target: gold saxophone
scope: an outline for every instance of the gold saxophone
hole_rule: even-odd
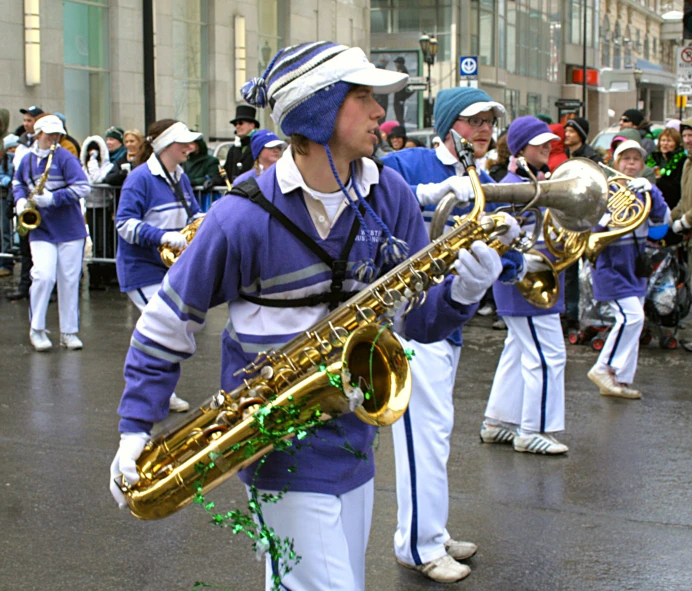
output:
[[[273,446],[261,431],[278,429],[289,439],[312,418],[326,419],[348,411],[358,385],[367,392],[362,404],[354,410],[357,417],[371,425],[390,425],[405,413],[411,393],[411,376],[406,352],[389,328],[391,318],[400,311],[405,314],[425,302],[427,290],[452,272],[460,250],[469,248],[474,241],[481,240],[498,250],[505,249],[496,238],[507,229],[502,216],[484,215],[485,200],[469,146],[462,146],[461,158],[468,171],[476,197],[473,210],[452,229],[367,287],[308,330],[279,349],[260,353],[255,360],[235,375],[245,375],[243,384],[230,392],[220,391],[182,423],[159,435],[147,444],[137,463],[140,481],[130,486],[122,476],[115,478],[134,516],[143,519],[163,518],[190,504],[198,492],[205,494],[271,450]],[[340,377],[341,388],[335,387],[334,376]]]
[[[47,159],[45,169],[39,180],[35,185],[27,198],[27,203],[26,207],[18,216],[17,231],[20,236],[26,236],[28,232],[37,229],[41,222],[41,216],[33,198],[37,195],[43,193],[44,188],[49,176],[50,169],[55,151],[59,144],[55,141],[51,146]]]

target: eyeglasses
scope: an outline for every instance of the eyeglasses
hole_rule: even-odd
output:
[[[628,118],[623,116],[623,117],[620,118],[620,121],[623,122],[628,123],[632,121]]]
[[[487,125],[491,129],[495,126],[498,120],[496,117],[489,119],[474,116],[472,117],[463,117],[459,116],[456,121],[461,121],[466,122],[473,128],[480,128],[483,124]]]

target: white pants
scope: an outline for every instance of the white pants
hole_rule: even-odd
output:
[[[596,369],[600,371],[613,370],[617,381],[622,383],[629,384],[633,382],[637,367],[640,335],[644,324],[644,314],[643,305],[644,299],[633,296],[608,302],[615,315],[615,322],[607,338],[596,364]]]
[[[30,246],[33,263],[31,271],[30,304],[31,330],[46,330],[45,318],[51,294],[57,279],[59,320],[61,333],[77,333],[79,329],[79,282],[82,270],[84,239],[60,243],[32,240]]]
[[[282,580],[281,589],[293,591],[363,591],[365,587],[365,559],[372,518],[374,491],[374,479],[340,496],[314,493],[288,492],[277,503],[265,503],[261,505],[264,520],[267,526],[272,528],[280,539],[288,538],[294,540],[294,550],[302,559]],[[273,563],[268,552],[266,558],[266,591],[273,589],[272,573],[279,574],[278,565]],[[258,490],[258,494],[277,494],[273,491]]]
[[[449,502],[447,468],[454,417],[453,389],[461,348],[446,341],[424,344],[413,341],[408,342],[415,354],[411,361],[413,388],[410,404],[404,416],[392,425],[396,470],[398,522],[394,540],[395,553],[398,559],[409,564],[423,564],[441,557],[446,553],[444,543],[451,537],[446,529]]]
[[[158,291],[161,287],[161,283],[157,283],[126,292],[128,296],[141,312]]]
[[[522,431],[548,433],[564,430],[564,371],[566,363],[566,354],[563,333],[558,313],[531,317],[503,317],[508,329],[505,345],[498,364],[485,414],[488,419],[520,426]]]

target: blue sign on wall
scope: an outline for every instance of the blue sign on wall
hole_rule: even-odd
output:
[[[478,74],[478,56],[461,56],[459,63],[459,73],[462,78],[471,77],[476,77]]]

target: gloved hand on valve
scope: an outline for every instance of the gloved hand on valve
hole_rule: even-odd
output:
[[[500,257],[497,252],[481,241],[474,241],[469,250],[461,250],[454,264],[458,276],[454,278],[451,288],[451,298],[458,303],[467,305],[479,302],[487,290],[501,274],[503,267]]]
[[[626,185],[628,189],[636,193],[641,192],[651,192],[652,188],[651,182],[642,177],[638,177],[631,180]]]
[[[498,212],[492,215],[501,217],[502,221],[496,223],[506,227],[506,231],[497,238],[503,246],[511,246],[514,241],[520,236],[522,230],[516,219],[506,212]]]
[[[51,206],[54,204],[54,197],[51,191],[44,189],[42,193],[34,196],[33,199],[37,207],[42,207],[40,208]]]
[[[531,253],[525,253],[524,256],[526,272],[529,273],[545,271],[549,270],[550,266],[543,257],[537,254]]]
[[[127,433],[122,433],[118,450],[110,467],[110,491],[120,509],[127,509],[127,504],[124,495],[115,482],[114,479],[121,475],[124,477],[128,484],[133,485],[139,481],[139,476],[136,466],[136,462],[150,438],[148,433],[141,432],[135,433],[129,432]]]
[[[27,199],[25,198],[21,198],[16,202],[15,207],[15,211],[17,216],[21,215],[27,208]]]
[[[419,184],[416,191],[416,196],[421,206],[432,205],[437,204],[448,192],[453,192],[460,203],[467,203],[474,195],[473,189],[471,183],[471,179],[467,176],[462,177],[458,176],[452,176],[439,183]]]
[[[166,245],[170,247],[175,249],[180,250],[184,249],[187,245],[187,241],[185,237],[181,232],[175,231],[170,231],[164,233],[161,239],[161,246]]]

